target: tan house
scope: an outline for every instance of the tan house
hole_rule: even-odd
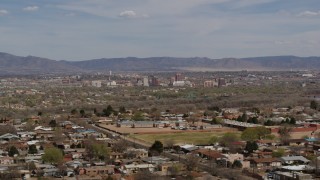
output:
[[[111,165],[106,165],[108,166],[96,166],[81,168],[79,170],[79,175],[86,175],[92,177],[98,176],[98,175],[102,176],[106,176],[109,175],[114,174],[114,170],[115,166]]]
[[[14,164],[14,159],[12,157],[4,156],[2,157],[0,157],[0,164],[3,165],[7,165]]]
[[[127,174],[136,173],[140,171],[145,171],[154,172],[155,168],[156,167],[152,164],[127,164],[129,165],[124,165],[124,173]]]
[[[110,159],[122,159],[123,157],[123,153],[112,152],[111,154],[110,152]]]
[[[228,161],[232,163],[237,160],[242,161],[244,160],[244,155],[242,154],[237,153],[235,154],[222,154],[226,157],[227,161]]]
[[[174,170],[171,169],[176,169],[177,173],[180,172],[182,172],[186,170],[186,165],[183,164],[178,162],[166,162],[168,163],[163,163],[160,165],[159,166],[159,171],[163,172],[162,173],[162,174],[167,175],[172,175],[172,174]]]
[[[277,158],[254,158],[250,160],[251,167],[262,168],[276,167],[280,167],[281,165],[281,160]]]
[[[148,157],[148,151],[147,151],[143,149],[139,149],[131,148],[129,149],[124,153],[128,156],[126,157],[135,158],[143,158]]]
[[[221,159],[226,158],[223,154],[218,151],[207,149],[198,149],[200,150],[196,150],[195,153],[197,153],[200,157],[205,158],[212,160],[217,160]]]

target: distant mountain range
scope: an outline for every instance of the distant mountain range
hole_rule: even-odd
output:
[[[320,70],[320,57],[307,57],[285,56],[275,56],[246,58],[233,58],[213,59],[196,57],[192,58],[159,57],[141,58],[132,57],[122,58],[107,58],[79,61],[60,61],[31,56],[23,57],[0,52],[0,75],[18,75],[41,74],[53,73],[51,74],[66,73],[68,74],[73,73],[104,72],[112,70],[117,72],[121,71],[142,72],[177,71],[238,71],[242,70],[255,71],[275,71],[298,70]]]

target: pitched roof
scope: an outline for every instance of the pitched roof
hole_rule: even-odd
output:
[[[7,133],[2,135],[1,134],[0,139],[18,139],[20,138],[16,135],[9,133]]]
[[[286,157],[281,157],[280,160],[284,162],[289,161],[301,161],[305,163],[307,163],[311,161],[302,156],[284,156]]]
[[[250,160],[254,161],[256,163],[268,163],[275,162],[279,162],[281,161],[277,158],[254,158]]]
[[[214,158],[215,159],[220,158],[224,158],[226,157],[222,154],[220,152],[208,149],[200,149],[196,151],[197,153],[202,154],[208,157]]]

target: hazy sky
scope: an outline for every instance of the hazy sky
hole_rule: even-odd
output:
[[[144,57],[159,56],[192,57],[196,56],[213,58],[230,57],[245,57],[275,55],[320,56],[320,0],[315,0],[0,0],[0,52],[5,52],[23,56],[30,55],[45,57],[58,60],[81,60],[106,57],[125,57],[129,56]]]

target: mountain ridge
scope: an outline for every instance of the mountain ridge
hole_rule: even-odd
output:
[[[155,57],[139,58],[135,57],[117,58],[105,58],[77,61],[55,60],[32,56],[18,56],[2,52],[0,52],[0,75],[14,75],[43,74],[50,73],[54,74],[65,73],[85,73],[94,72],[121,71],[139,72],[154,71],[224,71],[237,71],[241,70],[258,71],[271,71],[304,70],[316,70],[320,69],[320,57],[312,56],[308,57],[288,56],[270,56],[241,58],[230,58],[212,59],[205,57],[189,57],[185,58],[173,57]]]

